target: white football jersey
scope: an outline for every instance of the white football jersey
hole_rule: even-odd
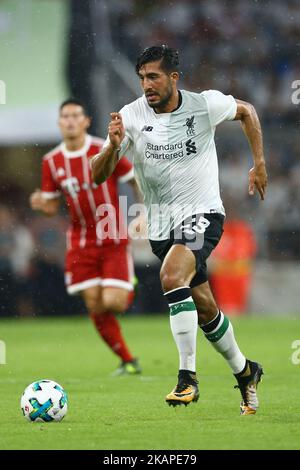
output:
[[[168,239],[170,231],[187,217],[195,214],[217,212],[225,214],[220,196],[217,157],[214,139],[215,129],[217,125],[226,120],[231,120],[235,118],[237,107],[236,101],[231,95],[227,95],[215,90],[204,91],[200,94],[192,92],[181,90],[182,102],[178,109],[170,113],[157,114],[148,104],[144,95],[140,98],[122,108],[120,112],[122,116],[126,134],[121,146],[120,155],[131,156],[134,164],[134,174],[144,196],[144,201],[148,211],[148,229],[149,239],[158,240]]]

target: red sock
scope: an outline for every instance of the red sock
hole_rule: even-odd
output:
[[[125,310],[129,309],[129,308],[133,302],[133,301],[135,297],[135,292],[133,291],[129,291],[128,294],[127,306]]]
[[[100,335],[114,353],[118,355],[124,362],[127,362],[133,360],[133,357],[129,351],[122,334],[121,330],[120,325],[114,314],[109,313],[99,314],[92,313],[90,316],[96,328]]]

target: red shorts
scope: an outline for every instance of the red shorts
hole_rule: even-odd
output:
[[[72,295],[90,287],[98,285],[104,287],[117,287],[125,289],[129,291],[133,291],[133,280],[134,274],[133,263],[130,246],[125,243],[120,245],[110,245],[98,247],[78,248],[67,251],[66,256],[66,261],[65,282],[68,293]]]

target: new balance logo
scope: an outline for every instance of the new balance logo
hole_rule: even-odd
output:
[[[141,132],[150,132],[154,129],[152,128],[154,127],[145,125],[141,130]]]
[[[189,139],[186,143],[186,148],[188,157],[191,154],[196,154],[196,146],[194,141],[193,143],[191,139]]]

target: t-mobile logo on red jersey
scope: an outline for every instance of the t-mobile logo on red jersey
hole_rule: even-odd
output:
[[[64,190],[73,198],[76,198],[81,189],[85,190],[98,188],[96,183],[94,183],[90,184],[85,182],[80,186],[80,184],[77,178],[75,177],[71,177],[61,181],[61,185]]]
[[[64,190],[69,193],[72,198],[75,198],[80,191],[80,185],[78,179],[75,177],[71,177],[66,179],[61,182],[61,185]]]

